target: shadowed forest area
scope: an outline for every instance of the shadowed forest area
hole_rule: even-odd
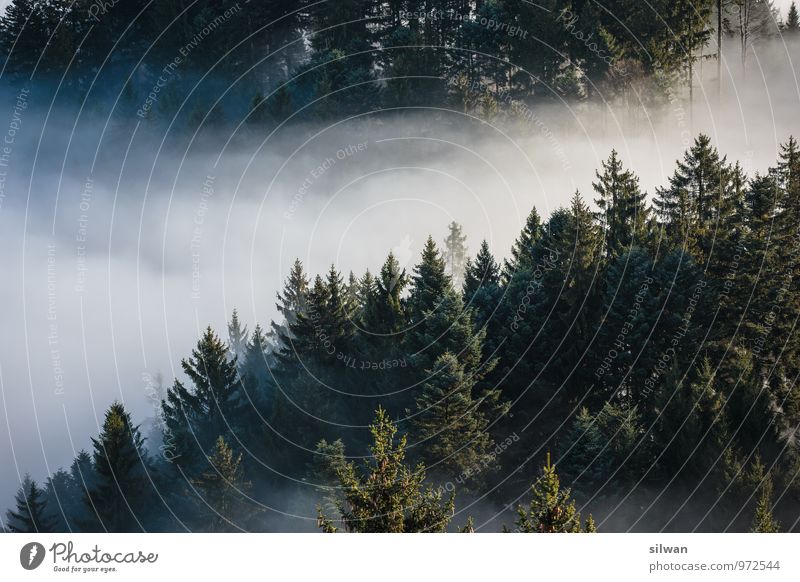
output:
[[[158,410],[152,419],[137,418],[123,400],[98,402],[104,410],[88,449],[42,479],[26,476],[1,524],[7,532],[84,532],[197,531],[448,532],[799,531],[800,517],[800,339],[800,146],[787,134],[771,167],[751,170],[749,162],[725,158],[707,135],[685,129],[687,148],[664,183],[647,193],[617,150],[607,151],[592,183],[580,183],[567,205],[551,210],[532,208],[511,249],[471,239],[456,219],[432,234],[408,269],[393,251],[367,271],[339,263],[318,274],[296,259],[276,294],[254,299],[278,313],[272,320],[246,321],[234,310],[225,329],[207,327],[169,375],[147,383]],[[560,159],[567,151],[535,112],[552,105],[657,109],[688,102],[689,118],[704,77],[722,83],[722,50],[738,55],[741,78],[753,73],[753,47],[772,42],[798,46],[800,22],[795,4],[784,17],[764,0],[562,1],[486,0],[194,1],[12,0],[0,20],[1,76],[14,93],[19,123],[33,86],[39,108],[76,121],[85,112],[90,121],[120,115],[139,124],[188,136],[210,128],[214,138],[243,128],[254,136],[301,124],[294,140],[353,117],[376,113],[401,123],[419,110],[456,112],[481,124],[531,122]],[[349,159],[369,146],[360,140],[336,160]],[[87,209],[91,198],[96,155],[84,191]],[[285,215],[290,220],[304,196],[295,196]],[[215,178],[209,172],[203,194],[211,197]],[[370,231],[361,231],[360,245],[371,249]]]
[[[569,205],[542,219],[534,208],[507,259],[499,262],[484,241],[475,256],[465,256],[465,238],[455,222],[441,245],[429,238],[412,272],[406,272],[391,253],[375,272],[308,274],[297,260],[276,300],[282,320],[248,330],[235,313],[224,333],[208,329],[181,364],[186,380],[176,380],[165,390],[157,429],[146,439],[120,403],[110,406],[90,452],[81,452],[70,468],[56,472],[42,485],[26,480],[7,523],[15,530],[273,530],[270,498],[293,490],[319,509],[319,524],[325,531],[437,531],[476,527],[470,513],[489,514],[482,526],[526,531],[631,530],[775,531],[797,528],[799,460],[796,436],[800,410],[796,382],[800,361],[795,328],[800,308],[800,152],[794,138],[788,138],[774,167],[749,177],[700,134],[649,204],[635,174],[612,152],[597,173],[590,200],[577,191]],[[505,511],[520,504],[519,516]]]

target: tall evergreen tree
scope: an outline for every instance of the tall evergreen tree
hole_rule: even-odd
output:
[[[435,311],[445,294],[452,286],[451,278],[446,274],[446,264],[431,236],[429,236],[423,249],[421,260],[414,268],[411,282],[412,286],[408,301],[409,313],[412,324],[419,324],[424,318],[426,313]]]
[[[193,482],[201,493],[200,502],[204,511],[200,528],[212,532],[242,531],[252,519],[256,507],[246,499],[246,492],[252,485],[245,480],[241,454],[235,455],[222,436],[217,439],[212,455],[208,459],[210,469]]]
[[[389,418],[385,411],[379,408],[374,423],[370,428],[374,443],[370,447],[370,459],[364,468],[364,473],[360,472],[352,462],[335,468],[342,491],[343,499],[337,504],[342,526],[347,532],[378,533],[443,532],[453,515],[453,496],[443,502],[442,493],[425,487],[425,468],[422,463],[413,468],[405,465],[406,437],[395,438],[397,427]],[[324,532],[337,532],[336,522],[328,517],[318,508],[319,514],[318,525]]]
[[[519,517],[515,522],[519,531],[526,533],[578,533],[582,532],[591,533],[597,530],[591,515],[582,526],[580,515],[576,510],[575,501],[570,498],[571,492],[569,488],[561,490],[560,481],[555,466],[550,463],[550,455],[548,452],[546,462],[538,479],[531,487],[532,499],[527,507],[519,506],[517,512]]]
[[[772,502],[773,486],[772,475],[768,472],[764,473],[764,468],[759,458],[757,458],[752,471],[756,478],[761,477],[758,481],[757,491],[759,495],[750,531],[753,533],[776,533],[780,532],[780,523],[774,518]]]
[[[293,264],[282,291],[276,295],[278,300],[276,308],[283,321],[272,322],[272,334],[279,348],[283,348],[290,344],[291,338],[289,328],[296,323],[298,314],[303,313],[306,307],[307,297],[309,289],[309,282],[301,262],[297,258]]]
[[[476,393],[475,380],[465,371],[462,363],[451,353],[446,352],[436,360],[433,370],[428,370],[429,378],[416,400],[416,411],[412,418],[413,435],[420,450],[420,456],[432,471],[450,479],[466,473],[469,487],[474,490],[482,483],[485,469],[492,470],[492,457],[488,454],[494,443],[487,431],[489,420],[485,415],[484,399],[493,397],[496,402],[498,395],[495,391],[482,397]]]
[[[218,435],[226,435],[237,431],[235,410],[242,401],[241,395],[242,385],[236,363],[228,358],[228,346],[208,327],[189,358],[182,360],[182,369],[193,384],[188,387],[176,379],[173,386],[167,391],[167,398],[161,403],[166,432],[165,439],[170,442],[174,453],[174,461],[186,467],[197,466],[203,462],[205,451],[211,447]]]
[[[606,248],[609,256],[618,256],[635,244],[644,246],[649,211],[646,205],[646,194],[639,189],[638,178],[630,171],[624,169],[616,151],[612,150],[608,160],[602,163],[603,173],[596,172],[598,181],[592,185],[599,197],[594,201],[601,210],[599,215],[606,239]]]
[[[532,266],[534,262],[533,257],[535,245],[539,242],[543,234],[543,227],[541,219],[535,207],[534,206],[528,216],[525,224],[519,236],[512,247],[510,259],[504,260],[503,273],[503,280],[508,282],[518,270]]]
[[[46,501],[45,493],[29,475],[25,475],[22,484],[15,497],[16,510],[7,510],[7,530],[16,533],[49,533],[55,531],[56,521],[49,513]]]
[[[792,35],[797,34],[800,29],[800,17],[798,17],[798,11],[796,3],[793,1],[790,5],[787,15],[787,18],[784,24],[784,32]]]
[[[228,327],[228,347],[231,355],[231,359],[236,358],[240,364],[243,362],[248,338],[248,333],[247,326],[241,324],[237,310],[234,308]]]
[[[473,310],[475,326],[480,329],[493,323],[492,329],[498,326],[500,319],[498,311],[502,297],[502,293],[500,269],[489,249],[488,243],[483,240],[474,261],[467,259],[462,292],[463,303]],[[494,335],[494,329],[487,331],[487,339],[492,339]]]
[[[150,463],[138,426],[133,425],[130,415],[121,403],[113,403],[106,412],[101,432],[97,438],[92,438],[93,450],[92,458],[94,473],[94,483],[84,499],[92,516],[98,522],[94,526],[110,532],[126,532],[145,531],[153,509],[153,492],[148,474]]]
[[[460,288],[463,283],[467,258],[466,235],[463,234],[463,230],[461,225],[453,221],[448,226],[448,235],[444,241],[444,246],[443,257],[445,261],[447,274],[450,276],[452,284],[455,288]]]
[[[666,188],[657,189],[654,202],[659,219],[666,231],[669,242],[679,248],[685,246],[699,263],[704,263],[707,258],[711,242],[710,234],[718,213],[720,201],[724,199],[725,181],[725,157],[721,158],[707,135],[700,134],[695,140],[691,148],[685,152],[683,160],[677,162],[677,167]]]

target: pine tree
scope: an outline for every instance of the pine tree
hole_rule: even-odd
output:
[[[602,249],[601,237],[591,212],[577,191],[572,198],[569,210],[564,216],[563,227],[550,231],[546,244],[558,257],[553,266],[541,281],[549,287],[544,302],[544,309],[553,308],[552,314],[543,330],[545,338],[559,337],[561,345],[554,354],[539,351],[535,355],[543,367],[549,358],[548,375],[555,386],[564,383],[564,399],[568,401],[583,395],[586,386],[591,385],[587,368],[576,374],[575,367],[584,354],[597,326],[596,321],[600,296],[597,277]]]
[[[790,5],[787,15],[786,21],[784,25],[784,33],[793,35],[800,31],[800,19],[798,16],[798,10],[795,2],[793,1]]]
[[[200,524],[201,528],[211,532],[242,531],[251,519],[256,508],[246,497],[246,492],[252,485],[245,480],[241,453],[237,457],[221,435],[216,441],[213,453],[208,459],[211,468],[193,481],[201,493],[201,497],[198,501],[207,513]]]
[[[429,235],[422,253],[421,262],[414,267],[411,291],[408,301],[409,313],[412,323],[416,324],[423,320],[426,313],[435,311],[442,299],[446,291],[452,287],[450,278],[446,272],[446,265],[433,239]]]
[[[402,296],[408,284],[408,279],[405,269],[401,269],[398,261],[391,251],[381,268],[378,278],[374,278],[368,273],[362,281],[362,285],[365,305],[364,322],[370,334],[393,335],[400,331],[405,326],[405,311]]]
[[[296,259],[288,276],[282,292],[277,294],[278,301],[276,305],[277,311],[284,320],[278,323],[272,322],[272,333],[279,348],[284,348],[289,345],[291,338],[289,328],[296,323],[297,316],[305,311],[309,286],[309,282],[301,262]]]
[[[161,403],[166,431],[165,440],[171,443],[175,462],[187,467],[196,466],[204,460],[204,451],[211,447],[218,435],[225,435],[236,429],[236,409],[242,401],[240,392],[242,387],[236,362],[228,358],[228,348],[209,326],[189,358],[183,359],[181,363],[184,372],[193,384],[189,388],[176,379],[172,388],[168,390],[166,399]]]
[[[583,406],[573,421],[570,429],[560,448],[560,466],[562,475],[571,483],[576,496],[586,499],[599,493],[600,488],[611,474],[611,469],[613,461],[611,454],[596,418],[591,414],[587,408]]]
[[[348,351],[350,340],[352,336],[352,317],[351,304],[348,299],[348,292],[340,273],[336,270],[335,266],[331,264],[326,280],[327,304],[323,313],[323,325],[331,342],[335,345],[338,351]]]
[[[257,324],[245,346],[243,356],[240,362],[241,376],[245,385],[247,401],[261,412],[267,415],[274,397],[275,387],[270,367],[274,364],[274,358],[272,354],[272,347],[261,326]],[[239,406],[247,406],[243,401]]]
[[[429,377],[416,401],[416,412],[412,418],[413,435],[419,442],[421,458],[432,471],[450,479],[464,475],[470,488],[474,490],[484,481],[484,470],[492,470],[492,457],[488,454],[493,446],[493,440],[486,430],[489,422],[483,412],[480,399],[475,392],[475,380],[465,372],[464,367],[453,354],[446,352],[436,360],[433,369],[426,371]]]
[[[670,374],[662,392],[657,397],[656,413],[660,413],[654,436],[656,449],[663,451],[661,466],[666,470],[676,471],[681,467],[683,479],[688,482],[693,478],[707,480],[714,486],[729,482],[736,471],[736,459],[730,447],[730,434],[724,395],[720,392],[715,372],[707,357],[697,367],[695,378],[680,380],[678,374]]]
[[[603,402],[611,399],[622,401],[628,405],[653,403],[642,392],[647,374],[651,372],[661,354],[651,334],[659,319],[661,307],[653,275],[654,265],[648,253],[640,247],[636,247],[627,252],[616,256],[607,267],[602,298],[601,312],[604,317],[597,333],[597,339],[592,345],[594,373],[592,379],[596,386],[596,401]]]
[[[444,241],[444,248],[443,257],[445,261],[447,274],[450,276],[452,284],[455,288],[459,288],[463,285],[464,274],[467,258],[466,236],[463,234],[463,230],[461,225],[453,221],[448,226],[448,235]]]
[[[237,310],[234,308],[228,327],[228,346],[231,359],[236,358],[240,364],[243,362],[248,338],[248,331],[246,325],[242,325],[239,319]]]
[[[467,259],[462,294],[464,305],[472,311],[474,325],[478,330],[486,328],[485,353],[495,353],[500,341],[501,329],[503,322],[501,304],[503,296],[500,268],[489,250],[488,243],[484,239],[474,261]]]
[[[750,530],[753,533],[776,533],[780,532],[780,523],[774,518],[773,513],[772,498],[773,488],[772,475],[767,471],[765,475],[763,464],[758,456],[751,471],[752,473],[751,478],[755,477],[758,484],[757,488],[759,496]]]
[[[654,202],[660,222],[665,228],[669,243],[674,246],[680,248],[685,246],[698,262],[702,263],[707,259],[711,242],[710,234],[719,211],[719,204],[724,197],[726,172],[725,171],[725,157],[721,158],[707,135],[700,134],[695,140],[693,145],[684,155],[683,161],[678,161],[676,170],[670,179],[668,187],[657,189]]]
[[[106,412],[101,433],[97,438],[92,438],[93,449],[92,460],[94,472],[94,483],[85,496],[85,502],[96,524],[92,526],[111,532],[124,532],[145,531],[149,512],[153,511],[150,481],[148,474],[150,462],[138,426],[133,425],[130,415],[122,404],[114,402]]]
[[[521,232],[511,249],[511,258],[504,260],[502,277],[505,282],[510,281],[514,274],[519,270],[533,266],[534,262],[533,254],[535,245],[541,240],[544,231],[541,219],[535,207],[531,211]]]
[[[379,408],[374,423],[370,427],[373,443],[370,447],[370,460],[365,465],[363,474],[352,462],[335,469],[344,497],[337,504],[342,526],[347,532],[379,533],[443,532],[453,515],[454,506],[452,494],[448,501],[443,501],[441,493],[425,487],[425,467],[421,463],[412,469],[404,463],[406,452],[406,436],[396,439],[397,428],[384,410]],[[318,506],[318,525],[323,531],[332,533],[338,530],[335,524]]]
[[[592,532],[596,529],[591,515],[586,523],[586,527],[582,527],[580,516],[575,507],[575,501],[570,498],[570,488],[561,490],[560,481],[555,466],[550,463],[550,456],[548,452],[546,463],[539,478],[531,487],[532,499],[527,507],[519,506],[517,510],[518,518],[515,523],[519,531],[526,533],[569,533]]]
[[[52,508],[47,507],[45,493],[30,476],[26,474],[15,498],[16,511],[12,510],[7,510],[7,527],[9,531],[16,533],[49,533],[55,531],[56,523],[55,519],[49,514]]]
[[[596,172],[598,181],[592,185],[599,197],[595,202],[601,211],[599,215],[606,239],[606,247],[609,257],[621,255],[634,244],[644,245],[649,211],[646,205],[646,194],[639,189],[638,178],[630,171],[624,169],[616,151],[612,150],[608,160],[602,163],[603,173]]]

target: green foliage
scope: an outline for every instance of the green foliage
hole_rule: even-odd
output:
[[[580,513],[576,512],[575,501],[570,498],[570,489],[561,489],[560,482],[555,466],[551,464],[549,452],[546,462],[538,479],[531,487],[531,493],[532,499],[527,507],[519,506],[517,510],[518,518],[515,523],[519,531],[525,533],[591,533],[597,530],[594,521],[590,515],[584,527],[581,523]]]
[[[113,403],[106,412],[101,432],[97,438],[92,438],[92,464],[94,472],[94,482],[85,495],[85,502],[90,510],[91,517],[104,531],[115,532],[146,531],[146,517],[153,508],[154,494],[151,483],[150,461],[137,425],[133,425],[130,415],[121,403]]]
[[[599,198],[594,201],[600,209],[600,220],[606,239],[606,246],[609,256],[619,256],[635,245],[643,245],[646,237],[649,210],[646,205],[646,194],[639,189],[637,177],[631,172],[624,169],[616,151],[612,150],[607,162],[602,162],[603,172],[596,172],[598,181],[592,185]]]
[[[203,517],[199,527],[210,532],[241,531],[257,510],[257,506],[247,498],[247,491],[252,485],[245,480],[241,454],[236,455],[221,435],[217,440],[212,454],[208,459],[210,468],[192,483],[201,492],[198,500],[203,510]]]
[[[497,405],[499,391],[494,390],[481,396],[476,394],[475,379],[466,372],[463,364],[450,352],[445,352],[428,372],[429,379],[416,401],[416,411],[412,418],[413,433],[418,440],[422,458],[433,472],[446,476],[465,475],[469,480],[469,487],[474,488],[481,483],[486,467],[493,468],[493,458],[488,454],[494,444],[487,430],[489,422],[486,412]]]
[[[797,425],[800,420],[800,350],[795,331],[800,305],[800,149],[792,137],[781,147],[776,165],[749,178],[738,164],[727,164],[705,136],[698,136],[655,201],[656,225],[636,180],[614,151],[596,174],[597,208],[589,208],[579,193],[543,221],[533,208],[501,269],[486,240],[464,266],[464,283],[456,289],[445,258],[430,237],[410,278],[391,252],[376,275],[345,276],[335,266],[311,280],[296,260],[277,301],[278,316],[266,333],[260,325],[247,326],[234,311],[224,343],[209,327],[182,366],[184,374],[167,393],[154,426],[163,430],[163,459],[148,457],[138,430],[120,404],[110,408],[92,454],[80,453],[68,471],[58,470],[46,480],[40,500],[48,528],[64,531],[108,530],[274,528],[276,521],[246,519],[255,505],[289,497],[298,511],[307,495],[291,495],[304,486],[322,503],[320,525],[326,531],[444,531],[452,515],[455,499],[445,500],[436,490],[495,496],[498,504],[530,484],[529,456],[543,447],[557,447],[561,475],[582,504],[620,504],[619,517],[649,506],[653,515],[672,515],[665,527],[699,526],[693,517],[698,507],[708,516],[701,527],[748,529],[750,517],[740,512],[758,494],[756,529],[772,530],[796,509]],[[548,462],[518,523],[524,531],[594,530],[593,521],[580,524],[571,498]],[[414,26],[415,33],[449,35],[452,31],[418,22],[399,22],[383,13],[379,21],[398,30]],[[370,446],[371,455],[363,470],[344,455]],[[235,489],[245,490],[244,473],[253,484],[254,500],[239,506]],[[751,462],[753,454],[770,460],[770,476]],[[769,488],[772,478],[788,491],[775,501]],[[401,439],[389,417],[404,417]],[[455,248],[464,241],[454,228],[450,238]],[[406,455],[423,463],[414,469],[405,463]],[[165,510],[154,499],[154,487],[165,500]],[[378,405],[378,419],[366,431]]]
[[[772,478],[768,471],[765,475],[763,464],[758,457],[751,469],[751,478],[758,483],[756,491],[759,495],[750,531],[754,533],[776,533],[780,532],[780,523],[774,519],[772,502],[773,486]]]
[[[443,502],[442,494],[424,486],[426,468],[421,463],[412,469],[404,463],[406,451],[406,436],[396,439],[397,428],[383,409],[378,408],[374,424],[370,428],[373,440],[370,450],[370,461],[365,464],[364,471],[360,472],[353,463],[334,467],[342,490],[343,500],[338,503],[341,524],[347,532],[379,533],[443,532],[453,515],[453,496]],[[337,532],[335,522],[324,514],[320,507],[318,525],[324,532]]]
[[[176,379],[162,404],[162,410],[166,432],[165,440],[171,443],[170,460],[188,467],[195,467],[202,463],[205,456],[204,451],[210,448],[218,436],[230,433],[232,420],[236,418],[237,403],[242,401],[239,393],[242,388],[236,360],[230,360],[228,346],[208,327],[189,358],[183,359],[180,365],[192,384],[188,387]]]
[[[49,516],[45,493],[29,475],[25,475],[21,486],[15,498],[16,510],[7,510],[7,529],[14,533],[49,533],[55,530],[56,520]]]

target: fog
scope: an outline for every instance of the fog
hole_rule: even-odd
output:
[[[451,220],[463,224],[472,253],[485,237],[496,256],[506,255],[533,205],[545,216],[567,201],[576,189],[591,201],[593,172],[615,147],[649,193],[667,180],[688,142],[700,131],[710,134],[717,148],[752,174],[774,163],[779,143],[800,132],[798,65],[800,47],[777,41],[752,53],[746,79],[741,75],[738,55],[732,50],[723,63],[722,101],[718,103],[714,62],[705,62],[691,112],[685,100],[654,111],[639,107],[633,112],[615,104],[534,106],[534,121],[488,123],[456,111],[433,109],[398,114],[371,113],[327,125],[287,125],[274,131],[256,130],[232,120],[194,135],[138,120],[133,112],[117,112],[112,123],[90,112],[58,111],[32,87],[24,110],[15,118],[15,92],[1,94],[0,134],[14,133],[0,203],[0,234],[5,282],[0,289],[0,388],[4,413],[0,417],[0,463],[7,469],[0,480],[0,509],[9,506],[24,472],[38,479],[69,463],[78,450],[88,447],[106,408],[115,398],[125,403],[139,423],[153,416],[152,378],[161,372],[167,385],[180,374],[179,365],[207,324],[222,332],[234,306],[249,327],[275,318],[275,296],[296,256],[311,274],[325,271],[332,263],[345,273],[377,269],[391,249],[410,270],[428,234],[441,241]],[[287,499],[284,513],[306,503]]]

